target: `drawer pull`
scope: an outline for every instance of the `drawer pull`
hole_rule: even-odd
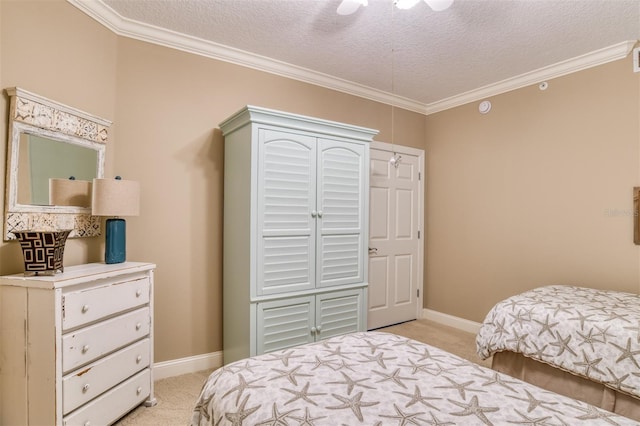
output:
[[[142,291],[141,289],[137,289],[136,292],[136,297],[140,297],[142,295]]]
[[[140,355],[139,354],[136,358],[136,363],[139,364],[142,360],[142,356]]]
[[[82,389],[82,392],[85,393],[89,390],[90,386],[89,384],[85,384]]]
[[[81,309],[82,314],[83,313],[86,313],[89,309],[89,305],[83,305]]]
[[[136,330],[140,330],[140,329],[142,325],[139,321],[136,325]]]
[[[142,387],[138,387],[136,391],[137,396],[138,395],[142,393]]]
[[[90,421],[86,421],[83,425],[84,426],[89,426],[91,425]]]
[[[89,351],[90,347],[89,345],[84,345],[81,350],[83,354],[87,353]]]

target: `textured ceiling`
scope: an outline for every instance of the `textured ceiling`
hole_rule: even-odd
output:
[[[427,105],[626,41],[640,39],[640,0],[457,0],[446,11],[434,12],[423,1],[410,10],[395,9],[391,0],[369,0],[369,4],[348,17],[335,13],[340,0],[101,0],[123,18],[170,30],[241,50],[409,99]]]

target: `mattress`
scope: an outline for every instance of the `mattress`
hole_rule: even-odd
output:
[[[622,425],[639,424],[634,421],[576,400],[562,396],[473,363],[437,348],[411,339],[383,332],[363,332],[334,337],[320,342],[265,354],[231,363],[213,372],[204,385],[192,413],[191,425],[420,425],[424,424],[473,425],[524,424],[575,425],[617,424]]]

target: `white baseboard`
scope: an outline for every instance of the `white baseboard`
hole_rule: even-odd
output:
[[[222,367],[223,363],[223,355],[222,351],[189,357],[167,361],[159,362],[154,364],[154,380],[159,380],[165,378],[196,372],[209,369],[214,369]],[[423,309],[422,318],[455,328],[468,332],[476,334],[482,324],[479,323],[428,309]]]
[[[442,313],[428,309],[423,309],[423,319],[425,319],[475,334],[479,331],[481,324],[476,322],[457,317],[447,314]]]
[[[219,368],[223,365],[223,355],[222,351],[189,357],[155,363],[153,369],[154,381],[183,374],[192,373],[203,370]]]

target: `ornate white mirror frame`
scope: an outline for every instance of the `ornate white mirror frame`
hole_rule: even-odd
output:
[[[82,167],[89,169],[90,177],[103,178],[105,153],[108,136],[109,121],[18,88],[11,88],[6,90],[10,98],[6,193],[5,198],[5,240],[16,239],[11,231],[40,230],[55,230],[72,229],[69,237],[90,237],[100,235],[100,217],[91,216],[91,207],[50,205],[46,202],[24,199],[19,193],[19,179],[32,181],[32,175],[42,172],[43,166],[54,166],[68,160],[68,149],[88,152],[90,160]],[[35,138],[40,146],[44,146],[43,161],[31,171],[32,152],[28,156],[23,145],[21,159],[21,142],[27,138]],[[43,182],[41,186],[49,183],[50,178],[61,178],[61,176],[43,174],[40,178]],[[56,157],[59,152],[58,146],[64,150],[64,158]],[[79,158],[85,158],[85,154],[81,153]],[[95,174],[92,174],[95,161]]]

